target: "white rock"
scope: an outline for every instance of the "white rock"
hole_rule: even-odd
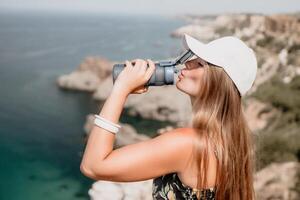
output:
[[[297,75],[300,75],[300,67],[294,67],[296,68],[295,71]]]
[[[89,191],[89,193],[91,200],[152,200],[152,187],[153,179],[149,179],[149,180],[134,182],[118,182],[102,181],[98,181],[94,183],[92,187]]]
[[[101,83],[102,84],[99,84],[97,88],[93,94],[93,96],[92,94],[93,99],[98,100],[105,100],[109,95],[113,87],[113,81],[112,76],[108,76],[108,77],[104,79]]]
[[[91,200],[99,200],[122,199],[124,195],[123,192],[122,188],[117,183],[113,183],[104,181],[98,181],[93,184],[91,189],[88,191],[89,197],[90,195]]]
[[[100,78],[90,71],[75,71],[68,75],[64,75],[60,76],[57,80],[57,84],[62,88],[76,90],[84,91],[88,91],[90,92],[95,91],[99,84],[100,84]]]
[[[268,80],[272,77],[278,72],[280,64],[278,57],[279,56],[269,56],[266,61],[262,64],[262,66],[258,69],[256,78],[252,87],[249,91],[248,94],[250,94],[256,91],[257,87]]]
[[[69,74],[63,75],[59,77],[58,77],[57,81],[56,81],[59,87],[67,89],[78,90],[83,91],[94,92],[98,87],[101,81],[109,76],[111,76],[112,67],[114,63],[115,62],[111,62],[106,59],[102,57],[86,57],[83,62],[79,65],[77,69]]]
[[[271,164],[257,173],[255,176],[255,180],[254,187],[256,191],[257,195],[257,199],[264,200],[274,199],[283,200],[297,200],[298,198],[296,192],[292,190],[295,186],[297,180],[296,176],[298,171],[300,167],[298,162],[287,162],[285,163],[275,163]]]
[[[180,91],[174,86],[159,86],[161,87],[154,86],[152,87],[150,86],[147,93],[141,94],[133,94],[129,96],[128,100],[125,105],[125,106],[129,108],[129,114],[136,116],[142,116],[143,118],[160,120],[163,121],[169,121],[173,122],[178,123],[178,125],[187,123],[190,119],[192,110],[191,105],[190,99],[188,95]]]
[[[287,76],[286,75],[283,79],[283,82],[286,84],[290,83],[292,79],[291,77]]]
[[[248,124],[251,130],[255,133],[257,133],[257,131],[262,130],[267,124],[267,123],[272,116],[274,116],[274,115],[276,111],[271,107],[253,98],[249,98],[245,103],[246,104],[243,108],[245,117]]]
[[[282,65],[287,65],[288,52],[287,49],[282,49],[279,54],[279,56],[278,54],[279,60]]]

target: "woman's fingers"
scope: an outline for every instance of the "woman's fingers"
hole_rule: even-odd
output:
[[[149,66],[146,70],[145,75],[145,79],[148,80],[150,79],[155,70],[155,64],[152,60],[148,59],[147,60],[148,66]]]
[[[144,60],[140,59],[136,59],[129,62],[129,61],[124,62],[126,63],[125,64],[134,70],[134,71],[139,73],[140,75],[145,73],[147,66],[147,62]]]
[[[137,64],[139,68],[139,72],[144,73],[145,73],[145,72],[147,69],[147,62],[145,60],[139,59],[138,61],[137,59]]]
[[[146,82],[150,79],[152,75],[155,70],[155,64],[153,61],[149,59],[145,60],[141,59],[135,59],[130,61],[126,60],[125,63],[125,64],[128,68],[126,69],[132,69],[132,75],[135,75],[136,81],[136,85],[140,85],[140,86],[134,89],[131,93],[136,94],[140,94],[148,91],[148,86],[145,86]],[[135,83],[131,84],[134,85]]]
[[[131,63],[135,66],[136,65],[140,65],[144,62],[146,62],[144,60],[140,59],[133,59],[135,60],[131,60]]]

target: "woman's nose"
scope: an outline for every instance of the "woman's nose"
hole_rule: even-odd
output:
[[[181,71],[182,75],[185,76],[186,74],[186,72],[187,68],[183,68]]]

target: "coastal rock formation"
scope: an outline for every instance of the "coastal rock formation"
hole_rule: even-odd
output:
[[[271,118],[278,111],[272,107],[253,98],[251,96],[261,85],[269,80],[276,75],[281,78],[283,83],[289,84],[293,78],[300,75],[300,23],[299,16],[289,15],[272,15],[268,16],[255,14],[227,14],[229,15],[211,16],[185,16],[186,20],[191,24],[179,28],[170,34],[171,36],[181,38],[185,32],[205,42],[222,36],[233,35],[240,38],[255,50],[259,67],[256,79],[253,86],[244,99],[244,110],[246,119],[252,131],[256,132],[264,129]],[[191,102],[187,95],[181,92],[174,86],[164,86],[159,88],[149,87],[148,93],[140,94],[131,94],[127,100],[125,106],[128,110],[128,114],[134,116],[139,116],[143,118],[165,121],[166,120],[174,122],[179,126],[185,126],[190,122],[191,112]],[[82,63],[76,71],[68,75],[64,75],[58,79],[58,85],[63,88],[85,91],[91,91],[95,100],[105,100],[108,96],[112,88],[111,68],[114,62],[109,61],[103,58],[97,58],[89,57]],[[297,199],[294,189],[296,182],[296,173],[299,168],[299,163],[293,162],[275,163],[264,168],[256,174],[255,183],[255,189],[259,199],[263,200],[272,199],[279,199],[283,200],[292,199]],[[145,182],[127,183],[119,183],[100,181],[95,183],[89,193],[93,200],[102,199],[144,199],[151,198],[151,187],[152,179]],[[117,135],[116,142],[117,146],[122,146],[144,140],[150,138],[138,132],[130,124],[120,124],[123,126],[122,130],[122,134]],[[94,117],[89,114],[85,127],[85,132],[89,134]],[[158,130],[159,134],[177,127],[168,127]],[[138,196],[141,194],[145,194],[145,196]],[[109,193],[109,197],[105,196]]]
[[[260,67],[261,68],[257,71],[257,75],[252,87],[251,88],[248,93],[250,94],[256,91],[259,86],[260,85],[271,78],[272,77],[278,72],[280,66],[280,62],[278,56],[276,55],[270,55],[264,62]]]
[[[175,85],[170,86],[162,86],[158,87],[152,86],[149,87],[147,93],[139,94],[130,94],[124,106],[129,109],[128,114],[134,116],[140,116],[147,119],[153,119],[163,121],[169,121],[173,122],[178,123],[178,127],[179,126],[186,124],[191,116],[191,104],[188,95],[178,90]],[[100,84],[96,91],[93,95],[93,98],[99,100],[105,100],[108,96],[113,86],[111,77],[108,77]]]
[[[106,77],[96,89],[92,96],[93,98],[94,99],[100,101],[104,101],[109,95],[113,87],[113,81],[111,75],[107,76],[109,77]]]
[[[227,14],[229,15],[210,16],[212,17],[202,16],[198,16],[193,20],[189,19],[190,24],[179,28],[173,31],[170,35],[173,37],[182,37],[186,33],[202,41],[207,42],[221,36],[228,35],[232,35],[236,30],[240,30],[244,28],[249,24],[250,18],[248,15],[242,14]]]
[[[102,57],[87,57],[79,66],[75,71],[70,73],[70,74],[63,75],[58,78],[56,82],[60,88],[67,89],[85,91],[90,92],[94,92],[98,87],[102,80],[111,74],[112,67],[113,63]]]
[[[58,78],[57,83],[61,88],[67,89],[84,91],[91,92],[95,91],[99,84],[100,84],[100,80],[93,72],[89,71],[79,71],[81,72],[76,71],[75,72],[71,72],[71,74],[66,75],[62,75],[62,76]]]
[[[116,200],[152,200],[152,179],[148,180],[135,182],[127,182],[123,183],[121,182],[99,181],[94,183],[88,193],[91,199],[92,200],[109,200],[107,199]]]
[[[274,15],[268,16],[266,18],[266,24],[265,22],[266,29],[272,32],[274,32],[286,34],[288,33],[297,34],[300,32],[300,25],[299,27],[300,22],[298,18],[290,15],[278,14]]]
[[[149,87],[149,89],[147,93],[141,95],[135,94],[128,98],[126,105],[129,109],[129,114],[135,116],[140,116],[144,118],[150,119],[154,119],[162,121],[167,121],[176,122],[180,126],[184,124],[187,124],[191,116],[191,103],[188,95],[181,92],[174,86],[162,86],[159,88],[153,88]]]
[[[257,199],[264,200],[274,199],[283,200],[295,200],[300,199],[296,192],[297,173],[299,173],[300,168],[300,164],[297,162],[287,162],[285,163],[274,163],[268,166],[257,173],[255,177],[255,183],[254,185],[257,197]]]
[[[271,117],[275,115],[276,110],[269,105],[267,105],[253,98],[249,98],[245,103],[247,105],[243,106],[244,110],[244,114],[249,126],[251,130],[255,133],[258,131],[264,129]]]

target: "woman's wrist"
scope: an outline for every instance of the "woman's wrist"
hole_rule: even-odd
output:
[[[124,90],[120,90],[116,88],[113,88],[110,93],[110,94],[106,100],[99,114],[101,116],[108,120],[109,120],[115,123],[118,123],[119,119],[128,95]]]
[[[130,92],[125,90],[125,89],[118,87],[116,87],[114,86],[111,91],[110,96],[118,97],[119,98],[127,98],[130,93]]]

